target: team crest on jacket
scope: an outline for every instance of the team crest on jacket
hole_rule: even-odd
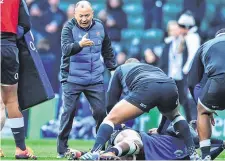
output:
[[[96,36],[100,36],[100,32],[98,30],[96,33]]]

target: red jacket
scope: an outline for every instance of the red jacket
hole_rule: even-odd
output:
[[[15,33],[16,35],[17,31],[18,19],[19,14],[19,10],[20,0],[3,0],[1,4],[0,2],[1,8],[1,32],[6,32]]]

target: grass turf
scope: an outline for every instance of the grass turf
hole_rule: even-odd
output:
[[[51,140],[49,139],[31,140],[27,139],[26,142],[27,146],[31,147],[36,155],[38,156],[38,160],[56,160],[57,153],[56,150],[56,140],[54,139]],[[1,142],[1,147],[6,157],[0,158],[3,160],[14,160],[15,146],[14,141],[11,139],[2,139]],[[71,148],[75,149],[84,150],[86,151],[90,149],[93,144],[93,141],[75,140],[69,140],[69,144]],[[63,159],[58,159],[58,160],[62,160]]]
[[[37,155],[38,156],[38,160],[56,160],[57,153],[56,152],[56,141],[55,139],[49,140],[51,139],[30,140],[26,140],[26,144],[34,150],[36,156]],[[11,139],[1,139],[1,147],[6,157],[0,159],[3,160],[14,160],[15,145],[13,140]],[[84,150],[86,151],[90,149],[93,144],[93,141],[75,140],[69,140],[69,144],[71,148],[80,150]],[[225,150],[224,152],[220,154],[220,156],[216,159],[221,160],[225,160]],[[63,159],[58,159],[58,160],[62,160]]]

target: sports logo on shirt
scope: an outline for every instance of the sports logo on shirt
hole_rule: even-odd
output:
[[[212,105],[212,108],[215,109],[219,108],[219,106],[216,106]]]
[[[142,103],[139,105],[144,108],[145,108],[147,107],[148,106]]]
[[[179,104],[179,99],[177,99],[176,102],[176,106],[180,105]]]
[[[183,151],[179,149],[180,150],[176,150],[174,153],[177,158],[182,156],[184,152]]]
[[[14,76],[14,77],[17,81],[18,77],[18,73],[17,72]]]

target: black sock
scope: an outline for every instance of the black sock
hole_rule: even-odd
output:
[[[119,153],[119,150],[117,148],[113,147],[111,147],[111,148],[105,151],[105,153],[110,152],[114,153],[117,157]]]
[[[200,148],[202,153],[202,159],[203,159],[208,155],[210,155],[210,146],[204,146],[206,147],[202,147]]]
[[[189,156],[191,156],[195,151],[195,146],[193,140],[188,124],[186,120],[182,120],[182,119],[178,121],[174,124],[174,128],[176,132],[179,132],[179,134],[182,138],[184,141],[185,145],[186,145]],[[177,117],[181,117],[183,116],[179,116]]]
[[[200,143],[200,147],[202,155],[202,159],[203,159],[208,155],[210,155],[211,141],[212,140],[208,139],[200,141],[199,145]]]
[[[17,128],[11,128],[15,141],[17,147],[18,147],[22,150],[26,150],[25,141],[25,130],[24,125],[23,127]]]
[[[109,139],[112,133],[113,133],[114,127],[112,123],[107,124],[109,123],[102,123],[99,128],[98,132],[97,133],[96,140],[94,146],[91,151],[92,152],[102,150],[102,149],[105,144]],[[112,124],[112,127],[111,125]]]

